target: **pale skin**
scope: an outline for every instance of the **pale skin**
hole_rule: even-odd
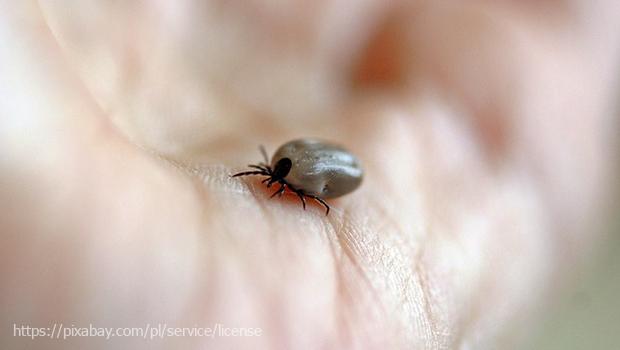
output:
[[[273,6],[254,1],[233,5],[201,5],[189,2],[155,2],[139,5],[66,5],[3,1],[0,12],[0,222],[3,231],[0,247],[0,295],[3,325],[0,348],[81,346],[166,348],[188,346],[264,349],[391,348],[395,349],[500,348],[513,344],[544,303],[598,242],[597,225],[612,174],[613,106],[618,58],[617,1],[471,2],[467,5],[418,2],[412,5],[367,1],[350,11],[347,1]],[[257,145],[264,144],[270,152],[291,138],[317,136],[339,142],[360,157],[366,170],[363,186],[350,195],[331,201],[328,218],[320,205],[312,204],[304,211],[294,193],[271,199],[260,178],[231,179],[229,175],[261,160]],[[262,329],[257,337],[167,337],[151,341],[129,336],[108,341],[84,337],[61,341],[12,337],[13,323],[42,327],[58,322],[66,326],[135,327],[164,323],[171,327],[241,327]]]

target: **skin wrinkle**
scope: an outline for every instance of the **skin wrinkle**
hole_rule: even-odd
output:
[[[364,290],[369,292],[376,305],[379,309],[381,315],[385,317],[390,314],[381,300],[380,291],[373,285],[372,280],[368,275],[363,264],[359,260],[360,253],[354,247],[358,244],[352,243],[358,241],[348,232],[353,232],[358,231],[352,225],[354,221],[350,221],[344,219],[338,229],[332,222],[333,232],[335,232],[336,240],[331,244],[338,244],[341,250],[344,254],[341,256],[345,257],[357,273],[357,276],[361,279]],[[352,310],[355,310],[355,305],[349,304]],[[351,288],[344,287],[344,290],[351,290]],[[342,217],[347,218],[344,214]],[[350,299],[351,301],[356,299]]]
[[[437,319],[432,311],[430,304],[430,295],[427,283],[428,282],[422,270],[422,261],[421,257],[423,256],[426,243],[431,236],[427,234],[424,238],[418,240],[418,249],[413,250],[413,255],[411,259],[411,268],[414,273],[409,274],[405,274],[405,279],[403,282],[403,290],[415,284],[414,280],[418,280],[421,290],[421,302],[416,300],[415,297],[404,298],[404,302],[413,305],[423,305],[424,314],[426,319],[429,323],[434,342],[438,344],[439,340],[438,332]],[[416,320],[416,315],[414,314],[410,314],[411,319]],[[408,295],[408,293],[403,293],[403,295]],[[415,306],[411,308],[415,310]]]
[[[423,308],[425,312],[425,316],[427,321],[430,328],[432,345],[429,347],[434,348],[446,348],[445,344],[446,340],[442,341],[441,340],[438,329],[439,329],[438,319],[433,311],[433,310],[428,283],[428,280],[420,262],[415,265],[415,271],[419,281],[420,287],[422,291],[421,295]]]
[[[372,283],[370,277],[364,272],[364,268],[360,265],[356,256],[350,246],[349,239],[345,238],[349,235],[341,234],[335,244],[339,244],[345,253],[345,257],[354,271],[361,279],[361,283],[354,283],[355,289],[358,297],[348,300],[350,312],[353,316],[362,317],[361,320],[370,318],[368,313],[361,316],[364,311],[359,305],[367,306],[367,303],[372,303],[373,307],[380,315],[372,314],[372,312],[370,317],[379,317],[384,318],[390,315],[381,301],[380,292]],[[385,336],[381,333],[384,336],[377,339],[369,339],[376,343],[382,343]],[[363,329],[350,333],[359,335],[363,330],[369,328],[365,324]],[[354,304],[352,301],[363,299],[365,302]],[[349,281],[355,280],[352,276],[349,276]],[[353,290],[353,287],[347,287],[346,290]],[[357,295],[352,293],[351,296],[354,297]],[[366,295],[370,298],[368,301]],[[366,312],[371,310],[365,310]]]
[[[422,311],[421,313],[411,313],[407,316],[421,325],[416,328],[425,329],[427,324],[430,329],[430,343],[440,343],[436,324],[437,322],[430,307],[430,299],[425,279],[419,279],[421,291],[421,301],[414,298],[405,298],[406,301],[413,304],[413,310],[418,309]],[[374,216],[380,218],[378,222],[386,222],[391,223],[395,231],[383,236],[390,237],[393,242],[395,236],[406,238],[404,242],[409,242],[411,238],[416,239],[415,235],[406,234],[402,226],[398,224],[392,218],[394,213],[387,209],[384,201],[378,200],[373,207]],[[422,249],[414,249],[414,245],[410,248],[414,255],[412,258],[412,271],[419,271],[420,257],[422,253]],[[380,174],[374,177],[385,178],[389,178],[391,170],[376,166],[371,169]],[[402,187],[399,183],[384,183],[382,186],[390,185],[393,189],[386,192],[392,192],[401,193]],[[423,246],[425,241],[429,238],[429,234],[425,234],[423,239],[418,238],[415,244]],[[406,272],[403,273],[405,280],[411,282],[416,277]],[[405,245],[400,242],[394,242],[390,245],[399,247],[401,251]],[[372,231],[379,232],[384,232],[387,230],[375,226]],[[407,286],[402,285],[398,287],[402,290],[406,290]],[[393,268],[386,265],[385,270],[389,271]],[[384,195],[378,198],[384,199]],[[367,165],[371,167],[373,163]],[[390,199],[393,203],[394,198]],[[385,242],[389,245],[391,243]]]
[[[446,222],[452,220],[456,223],[460,221],[456,215],[460,212],[459,207],[462,203],[476,203],[481,192],[474,192],[470,190],[463,193],[455,190],[463,187],[463,174],[454,171],[449,168],[436,170],[437,166],[433,167],[433,160],[443,159],[443,154],[455,153],[449,149],[443,152],[437,151],[435,155],[429,153],[430,157],[422,160],[422,164],[429,164],[424,169],[436,169],[432,172],[426,171],[421,174],[424,183],[421,187],[434,194],[434,199],[426,201],[422,208],[426,213],[428,219],[426,229],[429,239],[422,241],[419,256],[424,255],[429,245],[438,244],[439,240],[448,238],[452,244],[458,244],[460,252],[465,251],[458,236],[442,237],[443,232],[454,232],[456,228],[443,229],[436,227],[435,221]],[[441,319],[434,315],[441,315],[441,308],[433,312],[434,307],[441,307],[441,301],[432,299],[428,277],[428,275],[421,275],[424,291],[426,311],[429,316],[429,321],[434,327],[434,331],[438,340],[442,323]],[[458,293],[458,290],[453,291],[449,289],[449,284],[453,283],[455,277],[448,274],[447,278],[443,277],[445,283],[440,290],[444,293]],[[456,328],[455,334],[446,334],[443,342],[438,343],[444,346],[457,340],[460,327],[449,327]],[[437,136],[433,133],[425,132],[429,139],[425,140],[427,149],[436,150],[432,143],[438,142]],[[443,187],[436,190],[432,189],[438,182],[443,183]],[[472,174],[471,178],[483,178],[485,173],[480,174]],[[466,160],[468,165],[475,162],[475,158]],[[448,305],[448,312],[452,312],[453,305]],[[458,182],[448,181],[455,176]],[[469,189],[475,188],[478,186],[465,185]],[[423,272],[420,266],[418,266],[418,273]],[[435,278],[442,278],[441,274]],[[463,324],[459,319],[458,324]],[[449,318],[447,322],[453,322]],[[467,197],[462,197],[464,193]]]
[[[424,314],[424,318],[427,320],[431,330],[432,342],[436,344],[440,343],[439,339],[437,321],[431,308],[429,290],[427,284],[427,280],[422,273],[421,266],[421,257],[423,253],[425,239],[418,241],[419,249],[414,249],[411,247],[414,254],[412,258],[412,270],[416,274],[403,273],[404,280],[401,286],[401,293],[404,297],[403,299],[404,305],[409,304],[419,304],[423,306]],[[376,208],[382,210],[381,215],[384,219],[394,227],[396,232],[402,237],[408,237],[395,220],[391,219],[391,215],[383,206],[377,205]],[[412,297],[407,297],[407,292],[417,278],[422,292],[421,294],[422,298],[421,302],[417,301]],[[418,315],[414,314],[409,315],[413,321]],[[380,232],[386,231],[379,227],[375,231]],[[410,309],[416,309],[414,307]]]
[[[388,315],[392,313],[388,312],[380,296],[382,294],[375,288],[370,289],[374,291],[375,299],[378,305],[382,306],[383,312],[384,315]],[[386,264],[379,261],[370,269],[374,270],[378,268],[378,270],[385,270],[389,271],[393,268],[389,265],[384,265]],[[348,248],[349,244],[348,243],[341,241],[341,245]],[[370,282],[371,278],[365,277],[368,281],[369,284],[372,288],[372,282]],[[410,274],[404,273],[405,278],[412,276]],[[356,261],[358,260],[355,259],[356,263],[360,266],[362,265]],[[417,318],[413,315],[412,315],[414,320]],[[360,269],[362,274],[364,269]],[[351,254],[351,258],[355,257]],[[371,262],[371,267],[374,264]],[[363,275],[366,276],[366,274]],[[408,300],[411,301],[411,299]]]
[[[403,275],[405,279],[402,283],[405,287],[402,294],[402,304],[406,306],[408,303],[422,310],[422,313],[413,313],[405,314],[405,316],[413,320],[417,320],[424,326],[420,329],[431,335],[427,340],[428,344],[439,344],[438,335],[435,318],[430,305],[430,297],[429,290],[426,285],[427,281],[421,271],[421,260],[411,261],[411,265]],[[419,288],[419,299],[416,300],[414,293],[416,288]],[[409,284],[405,284],[408,280]],[[429,347],[434,348],[434,345]]]
[[[48,33],[52,40],[47,41],[58,50],[54,50],[61,59],[59,61],[63,63],[63,68],[72,73],[71,76],[76,78],[74,82],[79,90],[89,97],[87,100],[91,101],[91,103],[99,113],[97,113],[101,118],[102,123],[110,124],[106,118],[103,118],[105,109],[100,105],[91,90],[80,77],[80,74],[73,67],[70,63],[71,61],[66,49],[63,46],[61,41],[51,25],[46,11],[43,10],[40,1],[36,1],[37,15],[40,15],[41,22],[40,20],[41,27],[44,27],[46,32]],[[117,129],[111,127],[108,129],[117,131]]]
[[[378,292],[374,287],[371,281],[366,274],[362,265],[359,261],[357,257],[360,253],[356,253],[354,248],[355,244],[350,243],[355,241],[350,234],[344,232],[351,232],[356,230],[350,228],[351,224],[344,221],[341,227],[340,234],[336,235],[338,242],[344,254],[355,269],[365,285],[368,287],[371,293],[375,298],[375,300],[379,301]]]
[[[326,231],[327,240],[333,257],[333,267],[336,273],[337,298],[343,301],[334,303],[335,307],[334,311],[338,320],[338,334],[342,335],[341,346],[351,347],[353,334],[352,329],[351,319],[347,319],[347,311],[352,312],[352,306],[351,302],[355,299],[353,293],[345,282],[344,262],[344,258],[349,258],[343,253],[345,248],[340,245],[339,251],[337,248],[338,237],[342,236],[340,231],[344,229],[344,222],[336,230]],[[343,216],[346,217],[346,207],[343,211]],[[332,233],[330,238],[329,232]],[[348,261],[351,262],[350,258]]]

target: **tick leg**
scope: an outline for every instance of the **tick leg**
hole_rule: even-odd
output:
[[[248,164],[248,167],[258,169],[265,172],[269,172],[267,168],[263,166],[259,165],[250,164],[249,166]]]
[[[304,190],[299,190],[289,185],[288,185],[291,190],[297,195],[302,203],[303,209],[306,210],[306,206],[305,195],[303,191]]]
[[[279,195],[281,196],[284,191],[286,186],[285,184],[281,184],[280,188],[273,193],[270,197],[271,198],[272,198],[277,195]]]
[[[322,199],[316,196],[312,195],[306,195],[309,197],[314,199],[322,204],[326,209],[326,216],[328,215],[330,210],[330,206]]]
[[[279,190],[278,196],[281,197],[282,197],[283,193],[284,193],[285,189],[288,185],[285,183],[284,182],[281,186],[282,190],[281,191]]]
[[[259,149],[265,161],[266,166],[268,163],[269,165],[269,158],[266,151],[265,147],[262,144],[261,146],[260,144]]]
[[[260,162],[258,166],[260,167],[266,171],[271,174],[273,171],[269,165],[262,162]],[[256,167],[257,167],[257,166],[253,166]]]
[[[271,177],[268,179],[267,186],[269,188],[270,188],[272,184],[279,180],[274,179],[276,178]]]
[[[269,174],[264,171],[246,171],[244,172],[240,172],[230,176],[233,177],[244,176],[253,175],[261,175],[270,176]]]
[[[306,210],[306,203],[303,192],[297,191],[296,192],[297,196],[299,197],[302,203],[303,209]]]

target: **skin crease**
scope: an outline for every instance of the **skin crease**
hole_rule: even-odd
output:
[[[492,349],[509,347],[538,315],[540,303],[550,299],[567,273],[576,268],[600,238],[595,233],[611,175],[611,142],[617,130],[611,117],[616,88],[619,34],[617,1],[480,1],[457,3],[363,1],[353,10],[345,0],[271,5],[257,1],[211,3],[183,1],[61,3],[3,2],[0,11],[0,124],[0,225],[0,294],[2,329],[0,348],[172,348],[187,347],[273,349],[361,348],[366,349]],[[349,196],[334,200],[328,218],[317,204],[301,210],[294,194],[272,201],[258,179],[232,180],[227,175],[256,160],[256,144],[272,150],[287,140],[311,135],[334,140],[355,151],[365,165],[365,183]],[[75,326],[136,327],[165,323],[170,327],[261,327],[261,337],[167,337],[153,340],[125,337],[106,341],[98,338],[30,339],[11,336],[14,323],[42,327],[56,322]]]

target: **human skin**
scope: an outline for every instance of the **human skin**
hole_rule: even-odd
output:
[[[0,14],[0,222],[2,229],[0,261],[1,348],[133,347],[270,348],[294,349],[341,348],[385,349],[506,348],[535,313],[598,241],[597,226],[612,176],[612,142],[617,133],[613,114],[618,58],[618,3],[613,1],[475,2],[438,4],[364,1],[352,8],[348,1],[270,5],[255,1],[234,3],[152,2],[133,4],[3,2]],[[359,156],[366,170],[363,185],[352,194],[330,201],[330,216],[314,203],[304,212],[294,193],[273,200],[258,178],[232,179],[228,175],[260,160],[259,143],[271,151],[292,138],[316,135],[342,144]],[[260,327],[259,337],[167,337],[151,341],[129,336],[106,341],[99,338],[31,339],[13,336],[13,323],[42,327],[57,323],[82,327],[141,327],[163,323],[171,327]]]

